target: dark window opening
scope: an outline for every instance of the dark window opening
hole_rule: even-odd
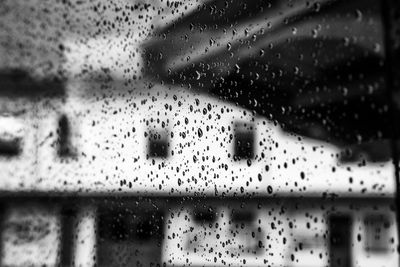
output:
[[[137,209],[138,208],[130,205],[126,208],[118,207],[111,208],[105,207],[100,208],[98,214],[98,246],[97,251],[98,259],[97,266],[160,266],[162,251],[163,230],[164,222],[163,211],[159,210]]]
[[[71,133],[70,124],[66,115],[62,115],[59,120],[58,123],[58,143],[57,141],[58,146],[58,150],[57,152],[60,157],[74,157],[76,154],[72,145],[71,140]]]
[[[139,221],[137,222],[136,229],[136,237],[140,240],[144,241],[151,240],[155,238],[158,239],[162,238],[163,221],[163,217],[161,213],[156,213],[149,215],[145,215],[139,218]]]
[[[152,133],[149,135],[148,144],[148,157],[157,158],[167,158],[168,156],[168,145],[169,147],[168,141],[168,137],[166,134]]]
[[[108,211],[102,211],[99,216],[99,235],[101,240],[109,240],[114,242],[135,241],[147,241],[155,239],[159,239],[162,237],[163,221],[162,213],[140,214],[134,214],[133,212],[121,210],[123,211],[116,211],[112,212]]]
[[[14,138],[16,139],[8,140],[0,139],[0,156],[10,157],[14,157],[19,155],[21,152],[21,139],[19,138]]]
[[[234,145],[234,160],[250,159],[254,158],[254,141],[255,137],[254,135],[254,131],[252,127],[245,127],[245,125],[241,125],[237,124],[236,126],[235,124]]]
[[[329,243],[330,251],[330,267],[351,267],[351,261],[352,257],[351,252],[351,231],[352,223],[350,215],[333,215],[329,217],[329,223],[330,245]]]
[[[386,253],[389,249],[390,239],[390,235],[389,231],[390,225],[389,219],[385,215],[381,214],[379,215],[368,215],[365,219],[365,247],[366,251],[370,252],[379,253]]]
[[[61,215],[61,243],[62,251],[60,259],[61,266],[72,266],[73,260],[73,253],[75,224],[76,222],[77,207],[71,206],[72,205],[67,205],[62,208]]]
[[[237,223],[249,223],[253,221],[254,219],[254,215],[252,212],[248,211],[235,211],[237,210],[233,211],[231,216],[232,222]]]
[[[104,212],[104,211],[99,214],[99,233],[100,239],[109,240],[118,242],[119,241],[124,241],[133,238],[133,229],[130,229],[130,225],[129,222],[133,214],[129,214],[125,212]]]
[[[200,224],[204,224],[208,223],[208,224],[212,223],[216,221],[216,213],[214,209],[210,207],[211,208],[205,209],[198,209],[194,210],[193,217],[195,223]]]
[[[264,232],[259,228],[255,219],[255,215],[252,211],[245,208],[239,209],[234,209],[231,214],[229,227],[232,237],[239,240],[237,244],[238,246],[233,249],[232,253],[238,255],[245,254],[254,255],[262,253]]]

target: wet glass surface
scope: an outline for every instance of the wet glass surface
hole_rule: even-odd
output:
[[[332,267],[399,266],[397,197],[399,181],[398,152],[399,76],[398,2],[390,0],[327,0],[313,1],[299,0],[243,1],[225,0],[169,1],[126,0],[92,1],[4,0],[0,5],[0,266],[327,266]]]

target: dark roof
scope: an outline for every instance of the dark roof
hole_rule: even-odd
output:
[[[210,1],[176,22],[159,30],[145,45],[147,65],[147,75],[161,82],[188,86],[194,90],[200,90],[253,110],[258,114],[277,121],[288,131],[342,145],[346,145],[388,139],[392,134],[385,83],[384,48],[380,3],[372,0],[341,1],[343,0],[320,1],[311,4],[307,1],[236,1]]]

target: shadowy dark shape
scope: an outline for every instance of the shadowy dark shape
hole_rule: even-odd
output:
[[[239,124],[235,124],[234,145],[234,159],[237,160],[242,160],[253,159],[254,157],[254,144],[255,134],[253,130],[251,129],[247,129]]]
[[[329,217],[329,237],[330,242],[329,246],[330,254],[330,267],[351,267],[352,256],[351,239],[351,217],[348,215],[342,215],[336,214]]]
[[[13,157],[18,156],[21,152],[21,139],[17,138],[16,139],[10,140],[4,140],[0,139],[0,157]]]
[[[168,156],[168,145],[169,147],[168,140],[168,136],[155,133],[151,133],[149,136],[148,141],[148,157],[155,158],[167,158]]]
[[[29,73],[24,70],[18,69],[2,69],[0,72],[0,96],[5,97],[5,96],[17,98],[22,97],[32,98],[33,99],[39,97],[61,97],[65,95],[65,82],[61,79],[57,77],[47,77],[43,79],[33,78]]]
[[[63,157],[72,157],[76,156],[76,153],[74,148],[71,142],[71,133],[70,124],[68,119],[66,115],[62,115],[59,119],[58,124],[58,156]]]
[[[311,4],[300,1],[296,4],[285,1],[249,1],[232,3],[232,1],[211,1],[169,26],[161,29],[143,46],[146,50],[147,74],[158,81],[166,83],[187,86],[249,109],[257,114],[278,122],[286,131],[333,143],[342,147],[391,138],[392,130],[386,92],[382,28],[380,3],[375,1],[347,1],[335,0]],[[271,19],[277,21],[269,25],[267,21]]]

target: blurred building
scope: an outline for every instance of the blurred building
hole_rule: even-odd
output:
[[[365,164],[361,157],[356,165],[339,163],[340,150],[328,144],[283,132],[277,124],[255,115],[250,111],[203,94],[195,94],[185,89],[155,85],[147,82],[133,88],[118,81],[97,80],[83,80],[64,83],[67,97],[42,96],[34,100],[30,97],[2,97],[2,112],[1,147],[1,187],[4,205],[3,229],[3,265],[56,264],[77,261],[86,265],[115,266],[150,262],[171,265],[247,265],[258,266],[266,264],[281,266],[344,266],[332,263],[336,257],[359,267],[374,261],[381,266],[393,266],[398,261],[395,219],[392,203],[394,191],[393,166],[390,162]]]

